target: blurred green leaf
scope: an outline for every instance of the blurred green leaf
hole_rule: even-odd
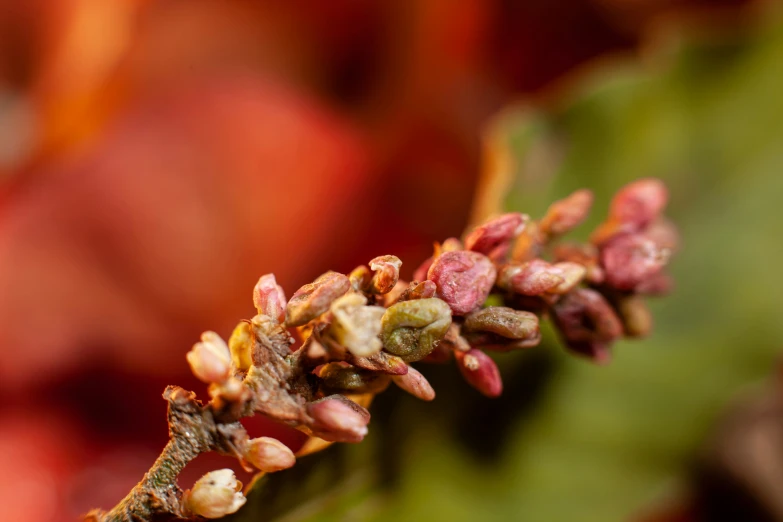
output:
[[[725,404],[738,390],[769,374],[783,344],[783,83],[783,26],[777,13],[762,26],[730,39],[708,43],[690,42],[668,50],[651,64],[617,63],[591,71],[568,102],[549,112],[523,107],[507,111],[501,119],[517,161],[515,183],[505,207],[540,216],[551,201],[583,186],[595,190],[597,213],[582,230],[583,235],[601,219],[612,193],[627,181],[648,175],[664,178],[673,194],[669,214],[681,228],[684,247],[671,266],[679,286],[674,294],[652,304],[657,327],[651,340],[618,344],[612,365],[598,368],[551,347],[544,365],[528,353],[499,357],[508,386],[501,411],[454,379],[454,368],[433,368],[429,373],[440,396],[431,404],[416,404],[395,394],[373,406],[372,449],[349,448],[343,464],[346,475],[329,479],[324,495],[332,500],[315,511],[300,510],[299,520],[500,520],[601,522],[623,520],[662,494],[687,473],[696,450]],[[280,512],[275,503],[291,503],[269,494],[251,503],[248,512]],[[345,484],[365,483],[361,493]],[[371,481],[385,473],[388,480]]]

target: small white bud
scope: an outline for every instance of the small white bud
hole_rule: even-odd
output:
[[[228,468],[207,473],[196,482],[191,490],[186,492],[185,503],[188,509],[195,514],[210,519],[216,519],[236,512],[247,501],[241,491],[242,483],[237,480],[233,471]]]
[[[231,357],[227,344],[214,332],[209,331],[203,333],[201,337],[201,342],[196,343],[186,357],[192,371],[197,378],[206,383],[219,383],[224,381],[230,376],[231,362]]]
[[[276,439],[268,437],[259,437],[249,441],[248,448],[244,456],[245,460],[260,470],[269,473],[278,471],[292,467],[296,461],[294,454],[288,447]]]

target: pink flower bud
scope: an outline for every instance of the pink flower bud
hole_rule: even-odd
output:
[[[246,452],[243,458],[258,469],[264,472],[271,473],[292,467],[296,461],[294,454],[288,447],[281,442],[273,438],[267,437],[262,437],[249,440]]]
[[[379,294],[385,294],[392,290],[396,284],[399,278],[399,271],[402,263],[400,259],[392,255],[386,255],[377,257],[370,261],[370,269],[375,272],[370,283],[370,289],[372,293]]]
[[[203,382],[210,383],[219,383],[224,381],[229,377],[231,368],[231,357],[228,346],[215,332],[208,331],[203,333],[201,337],[201,342],[196,343],[191,350],[187,353],[186,358],[194,375]]]
[[[548,209],[546,214],[540,223],[541,230],[546,234],[554,236],[565,234],[583,222],[587,216],[593,203],[593,196],[592,192],[586,189],[581,189],[573,193],[564,199],[554,202]]]
[[[237,480],[232,469],[223,469],[207,473],[196,482],[191,490],[186,492],[183,499],[186,509],[196,515],[210,519],[217,519],[236,512],[247,501],[241,491],[242,483]]]
[[[412,367],[409,367],[406,375],[399,375],[392,378],[396,385],[405,391],[418,398],[425,401],[432,401],[435,397],[435,391],[425,377],[419,371]]]
[[[522,264],[512,263],[501,267],[497,283],[500,287],[522,295],[533,296],[541,295],[554,289],[566,281],[561,270],[541,259],[535,259]]]
[[[570,291],[584,279],[587,272],[586,268],[579,264],[571,262],[560,262],[553,265],[553,267],[559,271],[559,275],[563,278],[563,282],[548,291],[549,293],[558,294],[564,294]]]
[[[367,426],[370,420],[370,414],[366,409],[340,395],[333,395],[307,404],[307,410],[313,421],[310,427],[315,435],[327,441],[360,443],[368,432]]]
[[[658,274],[668,261],[669,251],[658,247],[653,241],[640,234],[627,234],[616,237],[602,247],[601,254],[601,261],[605,272],[606,284],[620,290],[632,290],[643,282],[652,278]]]
[[[487,298],[496,278],[496,270],[492,262],[485,256],[477,252],[467,251],[455,251],[445,253],[435,259],[428,273],[428,279],[436,284],[438,297],[445,301],[456,315],[464,315],[480,307]]]
[[[319,277],[312,283],[303,286],[295,292],[289,301],[286,310],[286,326],[301,326],[316,318],[327,311],[334,300],[347,292],[351,287],[351,283],[348,277],[337,272],[329,271]]]
[[[477,349],[472,349],[465,353],[459,351],[455,352],[458,366],[465,380],[474,388],[486,396],[491,398],[498,397],[502,392],[503,386],[501,376],[496,364],[491,358],[482,351]]]
[[[570,243],[563,243],[556,245],[553,249],[553,254],[556,261],[561,262],[569,262],[579,264],[586,268],[585,279],[589,282],[595,284],[601,284],[604,280],[604,274],[603,270],[599,265],[599,253],[597,248],[593,244]]]
[[[637,230],[646,226],[658,217],[668,201],[668,192],[664,184],[659,179],[648,178],[635,181],[621,188],[611,201],[609,214],[611,219],[623,224],[633,225]]]
[[[253,295],[253,301],[258,313],[270,317],[279,323],[284,320],[286,301],[285,295],[281,286],[277,284],[274,274],[266,274],[260,278],[254,288]]]
[[[414,272],[413,277],[414,281],[423,281],[427,279],[428,272],[434,261],[434,257],[428,257]]]
[[[590,343],[597,341],[604,343],[610,343],[623,335],[623,326],[615,311],[602,295],[595,290],[584,288],[578,288],[563,296],[552,308],[554,321],[564,338],[570,343]]]
[[[475,228],[465,239],[465,249],[488,255],[501,246],[508,246],[511,240],[520,234],[524,229],[529,220],[528,216],[518,213],[507,213],[486,223]]]

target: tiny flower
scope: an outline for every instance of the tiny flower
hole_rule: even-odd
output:
[[[501,376],[496,364],[491,358],[482,351],[477,349],[472,349],[465,353],[461,352],[455,352],[458,366],[465,380],[474,388],[486,396],[491,398],[498,397],[502,392],[503,386]]]
[[[370,261],[370,268],[374,273],[370,285],[370,292],[377,294],[385,294],[392,290],[396,284],[399,278],[399,271],[402,263],[400,259],[392,255],[386,255],[377,257]]]
[[[593,203],[593,195],[591,191],[581,188],[564,199],[554,202],[548,209],[544,217],[540,223],[541,230],[546,234],[553,236],[558,236],[568,232],[583,222],[587,216]]]
[[[271,473],[292,467],[295,463],[296,459],[294,453],[285,445],[281,442],[273,438],[267,437],[258,437],[250,440],[246,451],[244,455],[244,459],[261,471]]]
[[[562,271],[545,261],[539,259],[535,259],[522,264],[512,263],[502,266],[498,276],[497,284],[502,288],[522,295],[533,296],[541,295],[554,289],[565,282]]]
[[[668,192],[664,184],[659,179],[648,178],[635,181],[625,186],[619,190],[612,200],[609,213],[610,219],[620,223],[632,225],[639,228],[643,228],[657,218],[666,205],[668,198]]]
[[[515,310],[507,307],[491,306],[474,312],[465,317],[464,328],[467,331],[489,332],[510,339],[536,339],[540,337],[538,317],[531,312]]]
[[[436,298],[428,298],[396,303],[388,308],[382,318],[380,336],[385,350],[409,362],[420,360],[433,351],[437,342],[441,340],[446,333],[451,323],[451,310],[445,302]]]
[[[604,269],[607,284],[619,290],[632,290],[645,281],[657,275],[668,261],[669,251],[658,247],[655,242],[640,234],[627,234],[616,237],[602,247],[601,252],[601,261]]]
[[[210,383],[219,383],[224,381],[229,377],[231,368],[231,357],[227,344],[214,332],[209,331],[203,333],[201,337],[201,342],[196,343],[186,356],[188,362],[194,375],[203,382]]]
[[[223,469],[210,472],[201,477],[194,485],[192,489],[185,494],[185,504],[188,510],[199,516],[210,519],[217,519],[236,512],[247,501],[241,491],[242,483],[237,480],[232,469]]]
[[[382,345],[378,336],[381,330],[381,319],[386,311],[383,307],[366,305],[367,299],[360,294],[350,293],[336,299],[331,303],[331,310],[333,317],[332,323],[329,329],[329,335],[353,354],[358,357],[366,357],[381,351]]]
[[[465,249],[489,255],[499,247],[507,245],[517,236],[523,231],[529,219],[527,215],[516,213],[507,213],[484,224],[477,227],[469,234],[465,237]]]
[[[253,301],[258,313],[272,318],[279,323],[283,321],[285,316],[286,300],[284,292],[281,286],[277,284],[274,274],[266,274],[260,278],[254,288],[253,295]]]
[[[307,404],[307,411],[313,420],[310,427],[315,435],[327,441],[356,443],[361,442],[368,432],[367,426],[370,420],[370,414],[366,409],[340,395],[332,395]]]
[[[286,308],[286,326],[302,326],[329,310],[331,303],[350,289],[351,283],[348,277],[333,271],[329,271],[319,277],[312,283],[303,286],[295,292],[289,301]]]
[[[425,377],[419,371],[409,366],[407,374],[391,377],[396,385],[405,391],[418,398],[425,401],[432,401],[435,397],[435,391]]]
[[[252,324],[246,320],[239,323],[230,336],[228,344],[230,351],[233,364],[237,369],[244,371],[248,370],[253,363],[252,358],[253,349],[255,345],[255,333]]]
[[[448,304],[455,315],[463,315],[479,308],[487,298],[495,280],[496,270],[489,258],[477,252],[467,251],[454,251],[445,253],[436,258],[429,270],[427,278],[435,283],[437,288],[437,296]]]

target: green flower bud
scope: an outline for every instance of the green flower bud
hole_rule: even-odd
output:
[[[437,342],[441,340],[446,333],[451,323],[451,311],[447,303],[437,298],[428,298],[401,302],[394,304],[387,309],[382,319],[381,326],[381,340],[386,351],[400,357],[407,362],[417,361],[425,357],[433,351]]]

